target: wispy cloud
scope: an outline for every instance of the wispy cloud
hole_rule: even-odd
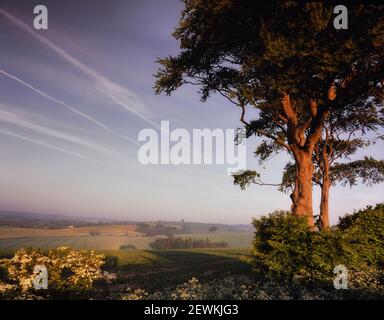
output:
[[[74,144],[81,148],[89,150],[100,154],[104,156],[111,157],[117,160],[126,160],[123,155],[117,152],[110,150],[109,149],[79,137],[53,129],[40,125],[28,119],[21,114],[2,109],[0,109],[0,121],[26,129],[34,131],[36,133],[41,134],[47,136],[51,138],[62,140],[68,143]]]
[[[32,85],[19,78],[12,74],[11,74],[0,68],[0,73],[14,80],[28,88],[32,90],[43,97],[60,105],[64,107],[74,113],[89,121],[98,126],[109,132],[137,145],[138,145],[138,142],[126,136],[118,134],[113,130],[93,117],[69,105],[63,101],[59,99],[55,98],[48,94],[38,89]]]
[[[94,80],[97,89],[117,104],[124,108],[127,111],[137,116],[153,126],[158,127],[158,124],[151,120],[148,116],[146,108],[139,98],[135,93],[120,85],[110,80],[92,68],[86,65],[76,58],[71,55],[63,49],[45,37],[37,33],[29,26],[18,18],[3,9],[0,8],[0,13],[11,22],[24,31],[39,41],[73,66]]]
[[[0,133],[14,137],[18,138],[22,140],[41,145],[54,150],[68,154],[77,157],[87,159],[87,157],[75,152],[66,149],[61,147],[56,146],[34,139],[5,130],[0,129]]]
[[[52,150],[56,151],[87,160],[106,166],[110,168],[126,171],[125,169],[111,165],[111,164],[95,159],[86,156],[76,152],[71,151],[67,149],[51,144],[35,139],[22,135],[11,132],[6,130],[0,129],[0,133],[6,135],[28,142],[45,147]]]

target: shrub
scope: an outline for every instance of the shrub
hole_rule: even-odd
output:
[[[258,276],[283,282],[301,279],[307,281],[314,279],[317,281],[328,281],[333,275],[333,269],[335,265],[342,264],[343,260],[341,255],[342,247],[341,239],[335,234],[325,232],[319,233],[311,231],[307,223],[306,217],[298,217],[293,215],[289,212],[277,211],[269,215],[252,221],[256,230],[251,253],[252,257],[251,262]]]
[[[156,250],[171,249],[186,249],[207,248],[224,248],[228,247],[228,243],[223,241],[217,242],[213,242],[208,239],[201,239],[187,238],[168,236],[170,237],[156,239],[155,241],[150,243],[151,248]]]
[[[199,300],[204,299],[204,296],[202,291],[202,287],[198,280],[194,277],[185,283],[177,287],[173,293],[171,294],[171,298],[174,300]]]
[[[294,216],[289,212],[277,211],[267,216],[252,220],[256,230],[253,243],[250,262],[253,266],[259,278],[268,279],[282,283],[301,284],[333,288],[334,267],[341,264],[346,266],[349,271],[350,284],[352,289],[367,289],[363,283],[372,284],[368,287],[376,289],[381,288],[380,280],[383,274],[384,226],[384,205],[379,205],[374,208],[369,208],[354,213],[341,219],[338,226],[327,232],[318,232],[310,230],[305,218]]]
[[[384,268],[384,202],[373,207],[369,206],[366,209],[357,211],[350,215],[347,215],[339,219],[338,228],[343,234],[346,240],[350,245],[355,255],[357,255],[359,259],[368,265],[373,267],[380,268]]]
[[[60,247],[45,253],[39,249],[34,249],[30,248],[18,250],[12,258],[0,260],[0,264],[6,271],[6,280],[1,286],[13,285],[17,292],[26,293],[35,291],[33,285],[34,280],[36,276],[33,268],[37,265],[44,265],[48,271],[48,294],[55,295],[66,292],[70,292],[74,294],[83,292],[91,289],[94,282],[102,277],[101,268],[104,262],[104,256],[93,252],[81,251],[75,251],[65,247]]]

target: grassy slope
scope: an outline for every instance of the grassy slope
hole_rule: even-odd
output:
[[[151,292],[166,288],[170,288],[185,282],[194,277],[203,282],[215,279],[220,279],[229,276],[239,277],[243,275],[251,275],[251,267],[243,260],[249,253],[249,249],[197,249],[193,250],[161,250],[157,251],[145,250],[97,250],[108,256],[117,257],[118,265],[106,267],[109,271],[118,273],[119,283],[135,288],[141,288]],[[4,257],[12,257],[14,250],[0,249],[0,259]]]
[[[178,285],[187,281],[193,277],[195,277],[201,281],[206,281],[223,278],[231,275],[236,277],[251,274],[250,266],[244,262],[244,257],[248,255],[248,249],[201,249],[197,250],[171,250],[149,251],[101,251],[105,254],[118,257],[118,268],[111,268],[119,273],[119,278],[122,283],[129,283],[132,288],[143,288],[149,291],[154,291]]]

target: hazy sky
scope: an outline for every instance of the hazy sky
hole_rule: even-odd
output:
[[[82,0],[48,1],[10,0],[0,2],[0,210],[28,211],[83,216],[97,216],[133,220],[178,220],[232,223],[249,223],[252,217],[267,213],[279,208],[288,209],[290,205],[288,195],[278,192],[275,188],[253,186],[244,192],[235,186],[226,172],[227,165],[141,165],[137,159],[138,147],[137,136],[142,128],[155,128],[163,120],[170,120],[171,129],[213,128],[231,129],[239,127],[239,110],[220,97],[215,97],[202,104],[194,88],[183,88],[170,97],[154,95],[153,89],[156,58],[176,53],[179,47],[171,34],[178,21],[182,4],[175,0],[150,1],[146,0],[120,0],[108,1]],[[354,209],[383,201],[384,185],[373,187],[333,188],[331,195],[331,221],[336,222],[338,216]],[[280,181],[281,172],[287,158],[283,155],[275,157],[263,167],[251,156],[257,141],[251,138],[248,142],[248,167],[258,169],[266,182],[276,183]],[[45,4],[49,11],[49,30],[33,30],[33,7],[38,4]],[[369,153],[382,159],[382,145],[375,145]],[[315,189],[316,211],[319,191]]]

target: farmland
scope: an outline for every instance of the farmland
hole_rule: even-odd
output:
[[[75,249],[113,250],[117,250],[124,245],[129,245],[133,246],[137,249],[146,250],[150,248],[149,245],[156,237],[138,236],[108,235],[101,235],[93,236],[87,235],[63,236],[59,235],[57,236],[22,236],[7,238],[3,236],[0,237],[0,249],[15,249],[23,247],[50,248],[54,248],[60,246],[68,246]],[[228,243],[230,248],[248,248],[250,245],[252,234],[244,232],[240,233],[232,232],[234,233],[218,233],[212,234],[208,233],[202,234],[194,234],[182,235],[183,237],[204,238],[208,238],[212,241],[224,241]]]
[[[20,227],[13,225],[0,227],[0,257],[11,256],[18,249],[26,247],[40,248],[44,250],[65,246],[75,249],[95,250],[108,256],[106,268],[113,272],[118,274],[118,284],[128,284],[135,288],[143,288],[150,291],[160,290],[167,286],[175,286],[195,277],[202,281],[207,281],[233,275],[249,274],[250,268],[243,258],[248,255],[253,233],[240,227],[227,225],[184,222],[160,222],[156,221],[146,223],[147,227],[139,229],[136,224],[95,224],[87,226],[70,226],[58,228]],[[200,239],[208,239],[213,242],[218,242],[222,241],[228,243],[228,248],[222,249],[157,250],[151,250],[150,243],[159,237],[165,237],[165,234],[148,235],[144,232],[156,230],[174,230],[177,237]],[[28,224],[33,226],[33,222]]]
[[[157,237],[164,237],[164,234],[149,236],[137,230],[137,226],[133,224],[107,224],[103,225],[96,225],[76,227],[59,228],[55,229],[49,228],[25,228],[10,226],[4,226],[0,227],[0,249],[15,249],[25,247],[31,247],[48,249],[60,246],[68,246],[74,249],[117,250],[123,246],[141,250],[146,250],[150,249],[150,243],[154,241]],[[251,243],[252,235],[251,231],[242,230],[235,227],[227,225],[184,222],[186,233],[177,235],[186,238],[208,239],[214,242],[218,242],[223,241],[228,243],[229,248],[249,248]],[[161,222],[162,225],[180,230],[180,222]],[[213,226],[217,227],[217,231],[213,232],[209,232],[209,228]],[[150,224],[154,226],[159,224],[159,222],[154,222]]]

